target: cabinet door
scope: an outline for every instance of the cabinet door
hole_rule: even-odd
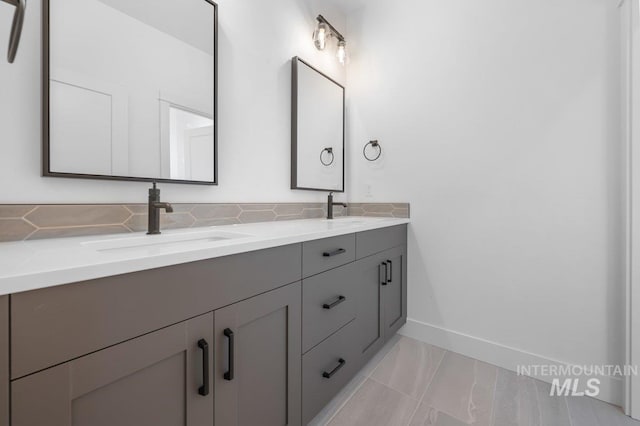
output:
[[[297,283],[280,288],[215,311],[215,422],[217,426],[280,426],[301,424],[301,284]]]
[[[395,334],[399,328],[406,323],[407,309],[406,276],[406,257],[404,248],[400,247],[384,252],[385,258],[382,263],[385,276],[382,282],[382,296],[385,340],[387,340]]]
[[[362,358],[360,363],[364,363],[380,349],[384,342],[384,332],[382,302],[382,293],[381,286],[384,273],[382,262],[387,258],[383,255],[379,254],[362,259],[356,262],[358,295],[357,302],[357,310],[356,323],[358,330],[359,342],[359,346]]]
[[[213,425],[213,390],[209,386],[212,382],[212,355],[206,351],[213,346],[213,312],[160,330],[14,381],[12,385],[12,426],[102,426],[177,425],[200,426]]]
[[[8,302],[9,296],[0,297],[0,426],[9,426],[9,313]]]

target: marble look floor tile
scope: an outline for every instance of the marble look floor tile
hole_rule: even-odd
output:
[[[544,426],[572,426],[569,417],[566,398],[557,395],[551,396],[550,393],[550,384],[537,380],[533,380],[535,384],[537,393],[539,408],[540,406],[540,423]]]
[[[447,352],[430,384],[414,417],[414,424],[430,424],[425,422],[434,411],[446,414],[459,420],[468,425],[489,426],[491,420],[493,400],[496,382],[497,367],[453,353]]]
[[[400,340],[403,337],[397,334],[396,334],[373,356],[361,370],[360,374],[370,377],[379,364],[385,357],[395,346]]]
[[[584,396],[582,397],[566,397],[569,414],[572,426],[640,426],[640,421],[636,421],[624,414],[621,408],[612,405],[589,397]]]
[[[595,415],[599,422],[599,426],[640,426],[640,421],[632,419],[631,417],[626,416],[621,408],[597,399],[586,397],[582,397],[589,401],[594,409]],[[577,424],[572,421],[572,426],[577,426]],[[573,398],[567,398],[568,403]]]
[[[407,395],[417,400],[421,398],[432,379],[446,351],[440,348],[406,337],[401,337],[399,341],[384,358],[373,372],[370,377],[375,380]]]
[[[336,415],[329,424],[333,426],[403,426],[408,424],[418,402],[411,398],[371,379],[367,379],[341,410]]]
[[[334,416],[346,403],[349,399],[365,381],[367,378],[361,374],[357,374],[322,410],[312,421],[308,423],[308,426],[326,426]]]
[[[574,425],[585,426],[605,426],[605,425],[599,422],[594,409],[588,397],[568,397],[567,400],[568,410],[571,421]],[[607,426],[613,426],[617,424],[612,422],[610,423],[606,423]]]
[[[467,426],[468,424],[463,421],[432,408],[421,405],[412,419],[409,426]]]
[[[502,369],[498,369],[497,379],[493,407],[493,419],[491,423],[492,426],[541,426],[540,411],[538,401],[537,390],[534,379],[523,376],[519,376],[512,372]]]

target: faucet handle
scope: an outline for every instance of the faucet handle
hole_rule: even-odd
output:
[[[149,188],[149,196],[152,197],[158,197],[157,201],[158,199],[159,201],[160,192],[161,191],[157,188],[156,183],[154,180],[152,183],[152,188]]]

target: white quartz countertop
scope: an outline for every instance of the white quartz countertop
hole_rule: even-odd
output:
[[[409,219],[357,217],[345,217],[332,220],[316,219],[209,227],[165,231],[159,236],[148,236],[143,233],[52,239],[33,241],[0,243],[0,296],[15,293],[110,276],[242,253],[330,237],[409,223]]]

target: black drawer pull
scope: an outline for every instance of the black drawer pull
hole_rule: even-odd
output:
[[[209,374],[209,346],[206,340],[200,339],[197,344],[202,351],[203,375],[203,385],[199,388],[198,393],[203,396],[208,396],[210,391]]]
[[[342,254],[346,252],[346,250],[342,248],[340,248],[330,252],[324,252],[323,255],[325,257],[332,257],[337,255]]]
[[[341,295],[333,302],[328,304],[327,303],[323,304],[323,309],[325,309],[329,310],[338,305],[346,300],[346,297],[345,297]]]
[[[389,283],[392,283],[392,278],[393,274],[392,270],[393,266],[393,262],[391,260],[387,260],[387,262],[389,266],[389,275],[387,279],[388,284]]]
[[[387,262],[383,262],[382,261],[381,266],[384,266],[384,274],[381,276],[385,277],[381,280],[381,285],[386,286],[388,283],[388,266]]]
[[[339,361],[339,365],[334,368],[331,372],[323,372],[322,376],[325,378],[329,379],[346,364],[346,361],[344,359],[340,358]]]
[[[228,339],[228,371],[224,373],[224,379],[231,382],[234,378],[235,369],[234,366],[234,334],[232,330],[228,328],[226,328],[223,333]]]

